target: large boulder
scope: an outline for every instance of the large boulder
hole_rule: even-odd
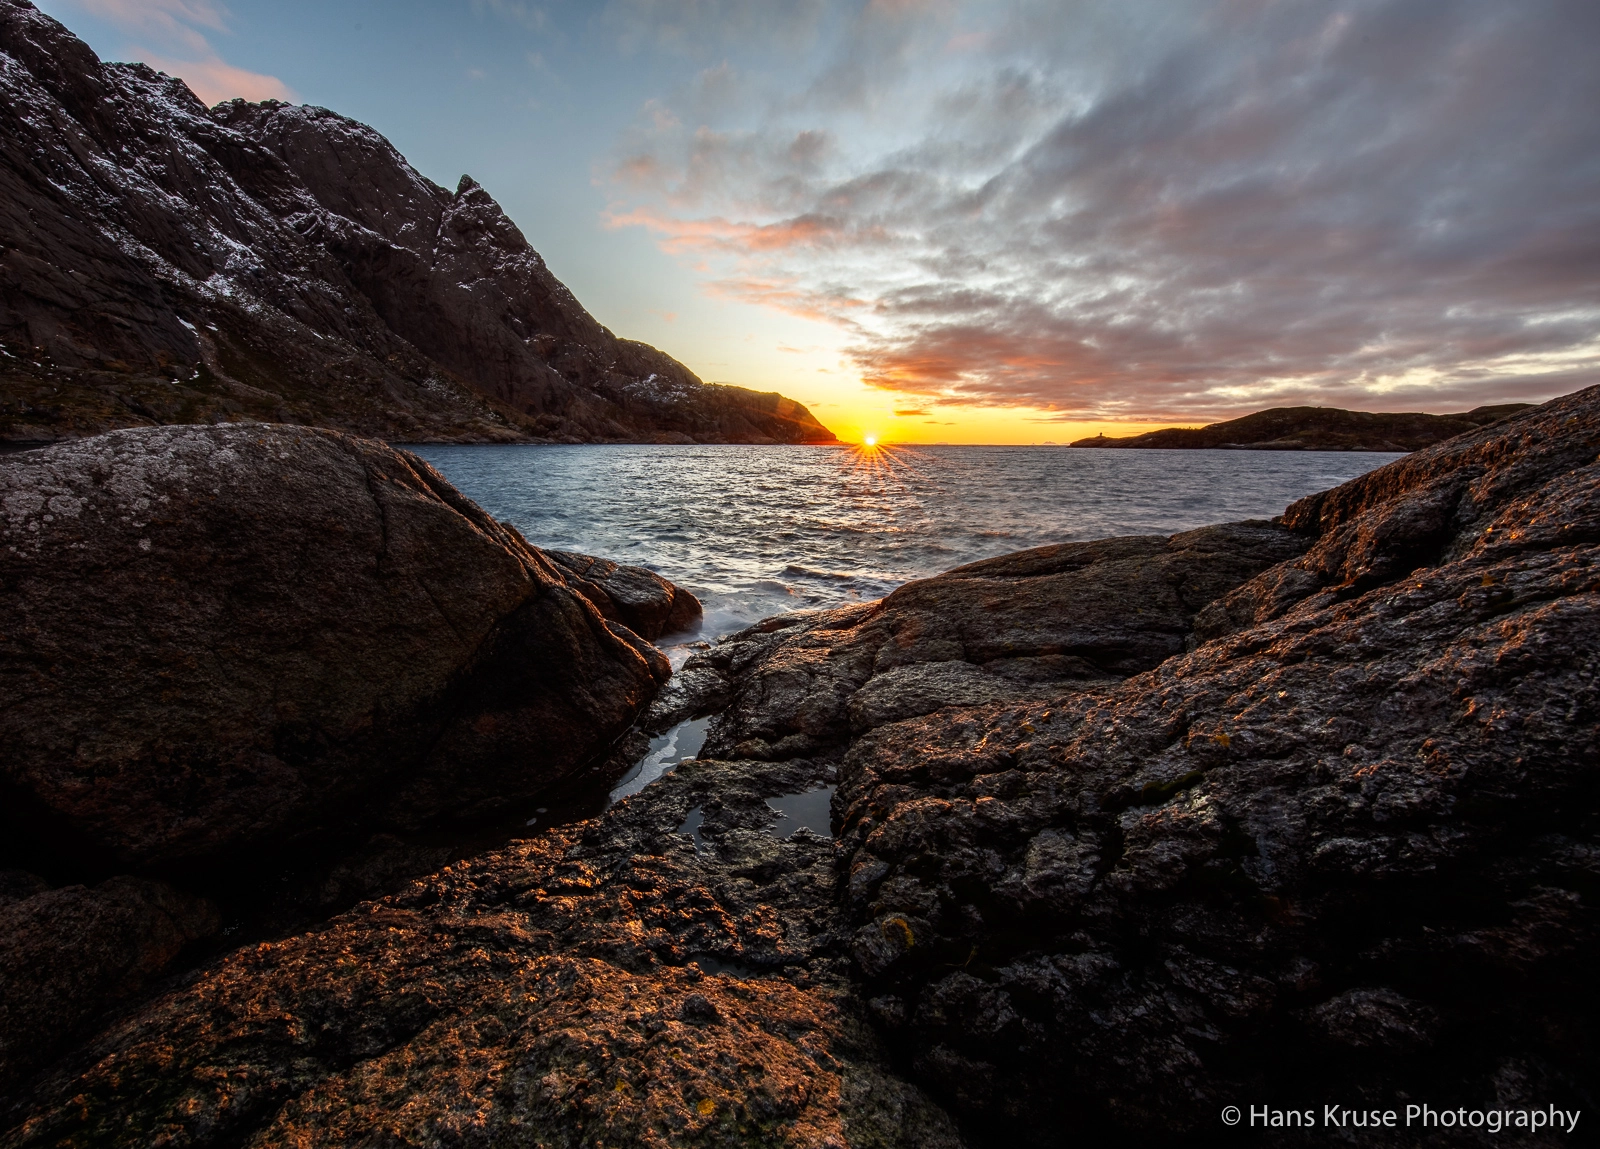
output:
[[[1139,1144],[1219,1135],[1225,1105],[1314,1109],[1322,1137],[1323,1106],[1405,1113],[1407,1103],[1506,1111],[1593,1109],[1600,940],[1600,496],[1600,388],[1589,389],[1406,458],[1290,508],[1282,521],[1314,542],[1309,551],[1250,580],[1196,616],[1196,647],[1120,684],[1045,701],[949,711],[878,728],[851,744],[835,804],[862,992],[926,1088],[1014,1144],[1058,1145],[1066,1129]],[[1348,1145],[1500,1143],[1489,1132],[1424,1130],[1341,1131]]]
[[[608,620],[555,563],[459,494],[425,463],[401,451],[336,433],[280,425],[132,429],[12,457],[0,464],[0,732],[4,830],[19,861],[94,870],[164,867],[223,858],[335,824],[405,826],[478,815],[529,796],[602,756],[670,674],[664,657],[625,626]]]

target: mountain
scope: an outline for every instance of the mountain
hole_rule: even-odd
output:
[[[0,0],[0,440],[59,439],[135,425],[253,420],[320,425],[385,439],[409,441],[833,442],[835,437],[800,404],[777,394],[704,383],[678,361],[644,343],[619,338],[592,317],[554,275],[487,191],[467,176],[453,192],[427,180],[372,128],[321,108],[237,101],[207,109],[182,82],[137,64],[104,63],[67,29],[23,0]]]
[[[1167,428],[1136,436],[1115,438],[1102,435],[1073,441],[1071,447],[1158,449],[1341,450],[1354,451],[1410,452],[1489,424],[1532,405],[1515,403],[1480,407],[1464,413],[1437,415],[1421,413],[1376,413],[1317,407],[1276,408],[1199,428]]]

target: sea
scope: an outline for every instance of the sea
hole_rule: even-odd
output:
[[[879,598],[904,583],[987,557],[1043,545],[1129,534],[1167,534],[1212,523],[1277,516],[1292,501],[1350,480],[1400,455],[1358,452],[1101,450],[1040,446],[765,446],[527,445],[410,446],[489,513],[514,525],[536,546],[585,553],[648,568],[697,594],[706,609],[700,633],[663,642],[679,662],[686,638],[716,639],[774,615]]]

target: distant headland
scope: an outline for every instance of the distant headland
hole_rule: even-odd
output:
[[[1071,447],[1090,448],[1279,450],[1322,450],[1389,452],[1411,452],[1495,422],[1532,405],[1520,403],[1479,407],[1464,413],[1444,414],[1367,412],[1310,406],[1275,408],[1198,428],[1167,428],[1130,437],[1093,436],[1072,442]]]

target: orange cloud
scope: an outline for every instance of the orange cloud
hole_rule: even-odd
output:
[[[857,245],[884,241],[888,235],[879,227],[845,230],[833,218],[816,214],[807,214],[769,224],[757,224],[732,221],[722,217],[674,218],[644,207],[624,213],[609,209],[602,219],[608,228],[617,229],[633,226],[645,227],[657,233],[661,249],[671,254],[708,251],[733,254],[778,252],[831,246],[846,242]],[[650,174],[654,161],[639,159],[629,162],[628,169],[632,174]]]

